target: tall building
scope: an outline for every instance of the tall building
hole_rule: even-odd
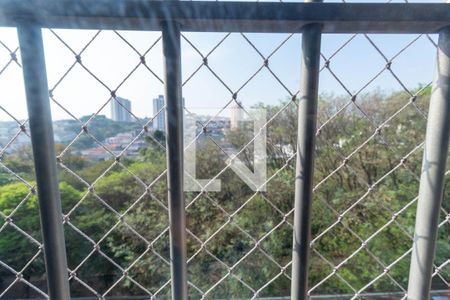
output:
[[[116,97],[116,98],[111,99],[111,116],[112,120],[120,122],[130,122],[132,121],[132,117],[130,113],[128,112],[131,112],[131,102],[128,100],[120,97]]]
[[[153,115],[157,115],[153,121],[153,128],[160,131],[165,132],[165,109],[163,109],[163,108],[165,104],[164,97],[163,95],[159,95],[157,98],[153,99]]]
[[[163,95],[159,95],[157,98],[153,99],[153,113],[154,117],[156,115],[155,119],[153,121],[153,129],[165,132],[165,116],[166,112],[163,108],[165,105],[165,100]],[[182,98],[183,114],[183,119],[185,116],[185,112],[184,108],[185,104],[185,100],[186,99]]]
[[[234,102],[231,107],[230,110],[231,110],[230,121],[230,129],[233,130],[240,128],[241,124],[244,120],[243,119],[244,116],[241,102]]]

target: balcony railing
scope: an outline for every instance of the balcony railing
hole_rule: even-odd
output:
[[[386,284],[401,292],[386,296],[413,300],[430,298],[432,279],[438,277],[447,285],[450,278],[441,271],[448,267],[449,260],[437,266],[434,262],[438,229],[448,227],[450,215],[442,205],[450,132],[450,4],[426,4],[320,3],[267,3],[191,1],[99,0],[46,1],[42,0],[0,0],[0,26],[17,28],[21,59],[16,58],[19,50],[3,46],[10,53],[10,60],[0,71],[0,75],[14,63],[22,67],[29,119],[23,122],[1,107],[17,124],[18,131],[0,150],[0,166],[26,187],[19,203],[1,211],[0,235],[20,236],[37,250],[18,268],[0,256],[0,268],[15,279],[0,288],[0,297],[6,296],[22,282],[39,297],[62,300],[70,298],[70,285],[77,285],[90,292],[90,297],[113,300],[112,291],[122,285],[138,290],[140,295],[129,299],[155,299],[160,298],[189,299],[219,299],[240,294],[243,299],[285,299],[265,294],[269,286],[278,286],[276,293],[290,291],[290,299],[320,298],[316,291],[343,291],[343,298],[364,299],[378,296],[372,286]],[[387,63],[367,85],[385,71],[405,89],[400,99],[375,120],[359,98],[364,87],[357,93],[349,92],[330,66],[334,56],[322,57],[325,62],[321,68],[321,38],[323,33],[439,34],[436,63],[437,69],[430,96],[428,109],[419,103],[430,85],[410,91],[391,67],[402,50],[394,56],[385,55],[369,36],[364,36]],[[232,154],[208,135],[209,120],[201,124],[202,130],[188,143],[183,140],[184,122],[183,88],[202,68],[208,70],[231,95],[224,109],[233,103],[239,104],[239,92],[264,68],[286,91],[292,99],[271,112],[266,121]],[[280,116],[293,112],[298,123],[294,149],[283,153],[283,158],[262,182],[246,179],[255,185],[252,190],[243,191],[240,204],[216,199],[213,189],[215,181],[235,168],[234,164]],[[58,28],[112,30],[137,54],[140,63],[115,88],[100,78],[82,60],[84,53],[96,36],[80,51],[73,49],[53,30]],[[208,63],[209,56],[227,38],[221,39],[209,54],[202,52],[182,32],[239,32],[261,59],[261,67],[240,88],[234,89]],[[285,41],[269,55],[263,55],[244,32],[302,34],[300,90],[291,91],[270,67],[271,57]],[[75,65],[79,66],[108,91],[108,99],[99,110],[87,119],[80,119],[61,103],[55,93]],[[138,67],[144,67],[164,88],[165,105],[152,119],[140,120],[118,99],[118,90]],[[112,101],[128,112],[139,125],[136,135],[119,151],[111,151],[91,130],[102,108]],[[212,141],[228,159],[209,180],[197,180],[184,164],[187,149],[203,137]],[[94,178],[88,179],[71,165],[71,148],[87,135],[110,158]],[[47,76],[42,31],[46,27],[74,56],[73,65],[49,87]],[[383,135],[396,118],[411,109],[427,122],[425,141],[405,141],[399,149]],[[31,136],[36,181],[26,179],[2,161],[9,148],[22,134]],[[327,70],[349,94],[348,99],[329,111],[318,122],[318,96],[319,74]],[[55,150],[54,133],[50,106],[52,102],[72,117],[79,131],[60,151]],[[152,150],[167,161],[156,168],[138,168],[126,162],[128,150],[145,135],[152,144]],[[326,145],[336,132],[327,130],[341,117],[351,130],[361,130],[363,136],[343,151]],[[379,237],[394,227],[410,243],[406,250],[399,244],[396,259],[387,261],[383,256],[383,248],[371,247]],[[359,177],[352,162],[357,157],[363,161],[376,154],[384,154],[390,165],[369,180]],[[326,193],[334,193],[343,182],[335,179],[344,171],[349,172],[348,180],[362,187],[361,191],[335,205],[322,198]],[[162,35],[144,52],[138,50],[120,34],[119,30],[158,31]],[[192,46],[202,59],[200,66],[182,82],[182,39]],[[95,256],[114,273],[103,287],[85,279],[96,267],[79,275]],[[418,196],[393,202],[386,204],[382,198],[392,190],[380,188],[386,180],[393,180],[392,189],[406,189],[420,181]],[[41,240],[24,221],[21,212],[36,194],[39,202]],[[76,201],[67,202],[58,178],[58,172],[71,175],[81,187]],[[44,252],[47,290],[23,274],[40,259]],[[164,73],[160,78],[146,61],[146,55],[158,43],[162,43]],[[128,185],[134,191],[117,197],[130,197],[129,201],[113,203],[107,192],[118,184]],[[162,140],[148,133],[157,116],[165,114],[165,135]],[[68,267],[68,259],[72,260],[71,248],[85,242],[89,250]],[[313,196],[320,203],[321,211],[315,218],[327,218],[327,223],[312,225]],[[406,272],[392,274],[392,270],[410,258],[408,287],[403,287]],[[265,186],[278,185],[277,194],[292,190],[283,197],[293,196],[281,204]],[[357,276],[371,265],[377,269],[370,280],[358,281]],[[407,213],[411,216],[416,228],[412,235],[401,218]],[[326,169],[315,168],[314,161],[332,158],[334,163]],[[353,260],[361,259],[362,265],[350,276],[346,267]],[[424,149],[420,176],[414,172],[421,164],[409,162]],[[351,110],[361,116],[362,127],[345,115]],[[202,224],[208,218],[218,218],[216,226],[207,230]],[[250,211],[260,211],[261,216],[250,221],[242,217]],[[94,224],[101,214],[111,216],[107,225]],[[200,191],[186,193],[184,187],[188,181],[197,186]],[[403,182],[395,176],[399,171],[409,173],[409,181]],[[381,214],[382,207],[383,217],[371,224],[368,214]],[[316,276],[315,268],[327,269],[324,276]],[[115,181],[108,175],[121,173],[122,180]],[[351,245],[349,252],[337,251],[344,244]],[[327,238],[334,235],[342,235],[341,243]],[[193,213],[202,202],[208,203],[200,212]],[[86,218],[76,220],[81,209]],[[195,225],[186,224],[186,213]],[[370,227],[364,233],[357,226]],[[200,276],[191,280],[193,271]],[[319,191],[332,182],[326,191]],[[170,278],[163,277],[170,270]],[[101,207],[96,214],[95,205]]]

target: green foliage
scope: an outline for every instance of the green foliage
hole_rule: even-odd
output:
[[[106,138],[114,136],[120,133],[133,131],[142,129],[137,122],[117,122],[107,118],[103,115],[96,115],[89,123],[88,128],[89,134],[93,135],[98,140],[102,141]],[[85,134],[81,136],[73,146],[75,150],[86,149],[92,147],[96,145],[95,141],[90,136]],[[78,132],[81,130],[79,122],[74,121],[72,125],[68,125],[66,131],[71,132]],[[87,122],[92,116],[85,116],[79,119],[83,122]]]
[[[0,160],[4,166],[10,170],[9,171],[0,165],[0,186],[16,181],[17,179],[10,171],[14,172],[21,177],[27,180],[34,180],[34,168],[32,151],[30,146],[23,146],[12,154],[3,154]]]
[[[315,285],[333,272],[333,267],[342,264],[337,273],[324,282],[315,292],[326,294],[353,293],[352,287],[359,290],[381,273],[411,247],[416,208],[411,202],[417,195],[422,152],[409,153],[423,141],[426,121],[422,113],[426,113],[430,94],[429,89],[420,87],[421,94],[414,99],[402,92],[385,95],[378,92],[359,96],[356,107],[352,105],[342,109],[350,99],[322,96],[318,108],[318,129],[314,182],[316,186],[313,199],[311,225],[314,243],[311,255],[310,286]],[[290,295],[289,267],[280,275],[280,265],[285,266],[291,260],[295,162],[290,156],[296,148],[297,105],[290,100],[266,108],[271,121],[267,127],[268,157],[268,177],[267,190],[256,194],[231,170],[221,171],[226,165],[226,156],[209,138],[201,139],[197,147],[196,176],[201,179],[214,178],[220,171],[221,191],[205,193],[187,192],[187,228],[196,238],[188,234],[189,280],[204,292],[221,280],[210,296],[214,298],[248,298],[254,295],[242,282],[256,290],[264,286],[259,297]],[[104,291],[123,275],[115,266],[97,251],[93,252],[94,244],[123,268],[130,267],[128,277],[113,289],[117,295],[132,294],[139,295],[143,292],[132,280],[154,292],[170,279],[170,268],[166,262],[170,261],[168,224],[166,175],[160,176],[166,170],[165,138],[161,131],[146,139],[147,146],[136,161],[124,162],[128,170],[111,160],[90,164],[67,151],[63,162],[94,187],[90,190],[76,178],[62,173],[60,186],[63,212],[70,215],[70,224],[65,225],[69,267],[74,269],[88,256],[88,260],[77,272],[77,276],[96,290]],[[4,180],[0,189],[0,211],[6,216],[13,213],[14,223],[40,241],[37,197],[25,185]],[[9,265],[23,266],[25,257],[31,257],[37,249],[9,226],[0,235],[0,260],[6,257]],[[102,117],[96,117],[89,130],[100,139],[131,128],[126,124],[114,124]],[[439,229],[435,264],[440,265],[449,258],[449,226]],[[398,262],[388,274],[404,287],[408,284],[409,261],[407,257]],[[226,138],[237,150],[247,144],[253,133],[239,130],[227,132]],[[368,287],[366,291],[395,291],[399,288],[384,276]],[[10,157],[7,165],[26,173],[30,172],[29,160]],[[253,151],[245,151],[238,157],[251,167]],[[73,286],[72,296],[86,296],[86,288]],[[450,191],[445,188],[443,208],[450,210]],[[238,263],[232,274],[222,281],[228,272],[223,263],[230,267]],[[197,290],[189,289],[191,299],[202,298]],[[32,272],[43,273],[43,264],[36,264]],[[392,214],[406,207],[396,219],[392,223]],[[171,292],[167,288],[159,293],[163,299]],[[443,288],[442,282],[434,281],[434,288]],[[450,280],[448,269],[440,274]],[[369,239],[367,245],[361,250],[361,242]],[[377,131],[377,127],[389,119],[388,123]],[[343,212],[342,220],[333,226]],[[203,249],[197,239],[205,242]],[[414,105],[405,105],[413,99]],[[278,278],[265,286],[274,277]]]
[[[0,186],[0,211],[1,215],[7,218],[0,224],[6,226],[0,235],[0,256],[2,260],[12,266],[19,271],[38,251],[39,243],[42,243],[41,234],[39,230],[40,226],[38,204],[34,189],[27,186],[22,183],[12,183],[6,185]],[[65,182],[60,183],[61,201],[63,206],[73,206],[81,194]],[[38,260],[38,263],[31,264],[26,273],[41,275],[44,271],[43,260]],[[13,221],[14,226],[4,224],[8,219]],[[25,237],[20,231],[26,232],[29,236]],[[5,270],[0,270],[0,275]]]

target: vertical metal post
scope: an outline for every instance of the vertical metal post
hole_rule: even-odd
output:
[[[172,278],[172,300],[187,300],[187,274],[186,251],[186,232],[185,205],[183,189],[183,155],[184,151],[183,138],[183,113],[182,94],[181,71],[180,28],[176,22],[164,22],[162,25],[162,36],[165,73],[164,77],[165,87],[166,115],[166,135],[168,178],[168,194],[170,226],[171,280]]]
[[[413,300],[425,300],[430,298],[430,292],[436,241],[438,228],[439,214],[443,193],[445,169],[448,152],[450,127],[450,26],[440,32],[439,36],[437,60],[437,67],[430,101],[423,160],[416,217],[415,231],[409,276],[408,299]]]
[[[40,213],[41,229],[43,237],[44,251],[49,298],[53,300],[70,300],[63,222],[59,189],[53,131],[43,46],[41,28],[30,24],[24,24],[18,28],[18,33],[22,62],[31,137],[35,168]]]
[[[302,33],[302,69],[298,115],[297,157],[296,162],[295,193],[294,227],[293,240],[292,269],[291,294],[291,299],[296,300],[308,299],[308,283],[309,251],[311,228],[310,213],[311,209],[314,159],[318,90],[320,60],[321,24],[309,24],[304,27]]]

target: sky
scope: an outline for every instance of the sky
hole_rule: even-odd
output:
[[[162,48],[159,32],[119,31],[120,36],[112,31],[72,30],[49,30],[44,28],[43,33],[48,82],[55,99],[75,116],[79,117],[96,112],[110,117],[110,107],[104,104],[111,98],[108,89],[117,90],[117,95],[131,100],[133,113],[138,117],[153,116],[152,99],[163,93],[163,85],[158,78],[163,79]],[[238,91],[238,100],[248,107],[257,103],[276,104],[298,90],[300,78],[301,35],[278,34],[232,33],[183,33],[182,44],[182,66],[183,94],[186,106],[191,109],[220,108],[231,100],[232,93]],[[436,48],[430,40],[437,41],[437,36],[399,35],[382,35],[373,34],[367,35],[389,60],[394,57],[391,68],[406,87],[413,88],[431,82],[435,65]],[[330,67],[343,84],[353,93],[359,90],[385,67],[386,62],[364,35],[357,35],[330,60]],[[21,68],[13,63],[0,75],[0,105],[17,118],[22,120],[27,116]],[[322,53],[327,59],[353,36],[348,34],[323,34],[322,39]],[[362,92],[377,90],[388,92],[400,90],[401,86],[389,72],[385,71]],[[345,91],[338,82],[326,69],[320,74],[320,94],[347,95]],[[0,28],[0,41],[14,51],[18,46],[16,30],[12,28]],[[95,36],[97,36],[81,55],[81,60],[91,74],[77,64],[67,74],[61,82],[57,84],[75,61],[75,55],[58,38],[62,39],[76,54]],[[281,85],[269,70],[264,68],[242,88],[244,84],[263,64],[263,59],[253,46],[266,58],[281,44],[283,45],[269,57],[269,68],[285,87]],[[62,109],[52,102],[52,115],[55,120],[72,118]],[[208,56],[208,64],[214,73],[204,66],[191,76],[202,63],[202,59],[197,50],[205,56],[223,39],[223,43]],[[152,47],[144,57],[151,72],[141,64],[128,78],[129,73],[140,63],[140,57],[122,38],[142,54]],[[9,52],[0,44],[0,69],[10,60]],[[11,119],[0,111],[0,121]],[[398,52],[411,42],[409,47],[396,56]],[[227,87],[216,78],[215,73]],[[98,82],[92,74],[103,82]]]

